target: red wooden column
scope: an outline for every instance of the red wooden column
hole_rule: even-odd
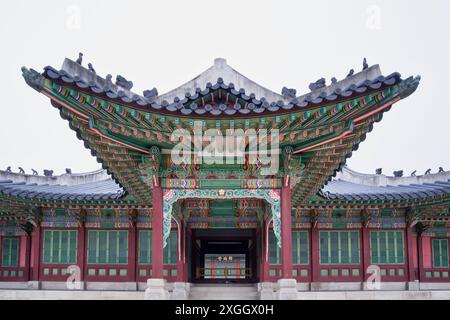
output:
[[[40,256],[41,250],[41,227],[38,221],[36,226],[32,235],[32,259],[31,263],[32,267],[31,271],[31,280],[34,281],[39,281],[40,266],[41,254]]]
[[[291,192],[289,184],[283,183],[281,190],[281,224],[282,246],[282,274],[284,279],[293,278],[292,273],[293,264],[292,259],[292,229],[291,206]]]
[[[319,258],[319,231],[317,227],[313,224],[311,230],[311,266],[312,282],[319,282],[320,269],[319,266],[320,263]]]
[[[136,229],[136,224],[135,222],[131,222],[131,226],[129,229],[129,252],[128,263],[129,281],[132,282],[136,282],[136,264],[137,259],[136,248],[137,248],[136,237],[137,232]]]
[[[408,226],[407,225],[406,231],[407,259],[408,279],[409,282],[417,280],[415,272],[414,263],[413,245],[414,246],[412,227]]]
[[[192,238],[192,233],[190,229],[188,228],[187,224],[184,224],[185,241],[184,246],[184,257],[183,255],[184,263],[184,268],[183,270],[184,274],[184,278],[188,283],[189,279],[189,268],[188,263],[191,263],[191,267],[192,266],[192,262],[188,260],[190,247],[189,246],[189,240],[187,240]]]
[[[179,230],[177,228],[177,230],[179,237],[177,247],[177,274],[176,281],[179,282],[184,282],[188,281],[183,277],[185,276],[184,267],[185,269],[185,264],[183,258],[184,251],[183,249],[185,246],[185,236],[184,221],[180,221],[178,226]]]
[[[266,260],[267,255],[266,255],[268,248],[268,236],[267,232],[268,224],[266,220],[264,220],[262,224],[262,229],[260,233],[260,250],[260,282],[270,282],[269,271],[270,266],[269,263],[268,259]]]
[[[78,229],[78,241],[77,256],[78,266],[80,269],[80,281],[84,281],[85,275],[85,262],[87,253],[86,252],[86,235],[84,223],[82,223],[80,227]]]
[[[424,252],[423,251],[423,237],[421,233],[418,233],[417,237],[418,247],[418,253],[417,251],[418,259],[418,278],[419,282],[422,282],[423,278],[423,268],[424,270],[423,256]]]
[[[161,279],[163,278],[163,191],[161,186],[154,186],[152,190],[152,206],[153,204],[152,212],[152,278],[156,278]]]
[[[136,214],[135,231],[135,239],[134,237],[135,245],[135,259],[134,270],[135,276],[134,278],[138,285],[139,279],[139,271],[138,273],[139,265],[139,245],[140,247],[139,238],[139,233],[140,231],[137,224],[137,221],[138,219]]]
[[[362,274],[362,281],[366,281],[369,276],[369,274],[367,274],[367,270],[371,263],[370,258],[370,231],[366,226],[362,226],[362,269],[363,267]]]
[[[31,259],[31,254],[32,238],[31,234],[27,233],[26,234],[26,242],[25,265],[25,281],[30,281],[31,279],[31,263],[30,265]],[[1,240],[1,236],[0,238]],[[0,250],[1,252],[1,248]]]

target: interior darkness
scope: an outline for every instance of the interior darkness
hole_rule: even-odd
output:
[[[257,252],[257,247],[255,239],[255,230],[251,229],[242,230],[238,229],[209,229],[207,230],[192,230],[191,253],[191,270],[190,274],[192,282],[213,283],[252,283],[257,282],[258,275]],[[245,267],[248,271],[245,279],[206,279],[199,275],[199,269],[205,268],[205,254],[217,254],[222,255],[245,254]]]

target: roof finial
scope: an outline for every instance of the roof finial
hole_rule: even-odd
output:
[[[431,173],[431,169],[427,169],[425,173],[423,174],[426,175],[432,174]]]
[[[227,63],[226,59],[222,58],[216,58],[214,61],[214,66],[219,68],[224,67],[224,66],[228,64]]]
[[[348,78],[354,75],[354,69],[351,69],[346,77],[347,78]]]
[[[369,66],[367,62],[367,60],[364,56],[363,63],[363,70],[369,69],[368,68]]]
[[[79,55],[78,59],[76,61],[77,64],[82,65],[83,57],[83,53],[80,52]]]
[[[48,177],[52,177],[54,172],[53,170],[44,170],[44,176]]]
[[[312,91],[314,91],[318,89],[322,88],[326,86],[326,79],[324,78],[320,78],[320,79],[313,83],[310,83],[309,88]]]
[[[92,64],[93,63],[89,63],[88,65],[89,71],[93,72],[95,75],[96,72]]]
[[[108,91],[113,89],[112,76],[111,74],[108,74],[105,79],[105,83],[104,88],[105,91]]]
[[[285,87],[283,87],[282,90],[282,95],[289,98],[295,98],[297,93],[296,89],[292,89]]]
[[[158,92],[157,88],[154,87],[152,90],[145,90],[143,93],[144,97],[150,102],[153,102],[156,97],[158,96]]]
[[[125,89],[126,90],[130,91],[131,90],[133,86],[133,82],[131,81],[129,81],[124,77],[120,75],[117,75],[116,80],[116,85]]]
[[[438,173],[440,173],[444,172],[444,171],[443,167],[439,167],[439,169]]]
[[[415,177],[417,172],[417,170],[415,170],[411,173],[411,177]]]
[[[395,171],[393,172],[394,176],[394,177],[398,178],[403,176],[403,170],[398,170],[400,171]]]

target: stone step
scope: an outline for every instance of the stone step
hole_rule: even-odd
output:
[[[200,285],[196,284],[191,286],[189,297],[190,300],[257,300],[258,296],[257,287],[254,285]]]

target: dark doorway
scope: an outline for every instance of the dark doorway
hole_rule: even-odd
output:
[[[253,229],[212,229],[202,230],[196,229],[192,231],[191,282],[210,283],[252,283],[257,281],[258,270],[257,259],[257,248],[255,238],[255,233]]]

